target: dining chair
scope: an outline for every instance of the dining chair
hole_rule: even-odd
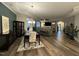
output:
[[[33,28],[31,26],[29,29],[29,32],[32,32],[33,30]]]
[[[29,43],[29,47],[31,43],[35,43],[35,47],[36,45],[36,32],[30,32]]]

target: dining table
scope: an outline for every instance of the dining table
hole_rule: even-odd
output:
[[[25,48],[25,43],[28,42],[29,43],[30,32],[28,30],[24,35],[24,46]],[[36,39],[38,42],[40,46],[40,34],[36,32]]]

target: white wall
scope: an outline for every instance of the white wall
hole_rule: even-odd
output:
[[[74,25],[74,16],[70,17],[64,19],[65,25],[66,26],[71,24],[72,22]]]
[[[17,17],[17,21],[25,21],[26,20],[26,16],[21,14],[18,14]]]
[[[77,26],[79,30],[79,15],[76,15],[75,17],[75,21],[74,22],[75,26]],[[79,42],[79,32],[78,34],[78,38],[74,38]]]
[[[45,21],[41,21],[41,26],[42,28],[45,27]]]

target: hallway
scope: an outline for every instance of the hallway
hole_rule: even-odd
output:
[[[3,52],[4,55],[8,55],[13,56],[11,55],[16,56],[79,56],[79,43],[74,40],[70,39],[64,34],[60,32],[57,32],[60,34],[55,33],[57,34],[53,33],[51,37],[45,37],[41,36],[41,39],[42,43],[46,46],[38,49],[27,50],[19,52],[17,52],[17,48],[18,48],[20,41],[21,43],[22,38],[19,38],[10,48],[7,52]],[[0,55],[2,53],[1,51]]]

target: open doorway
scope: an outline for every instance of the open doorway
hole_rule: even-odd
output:
[[[33,27],[35,27],[35,21],[31,18],[27,18],[26,21],[26,30],[29,31],[33,31]]]
[[[64,27],[64,22],[63,21],[59,21],[58,23],[57,21],[57,31],[63,31]]]

